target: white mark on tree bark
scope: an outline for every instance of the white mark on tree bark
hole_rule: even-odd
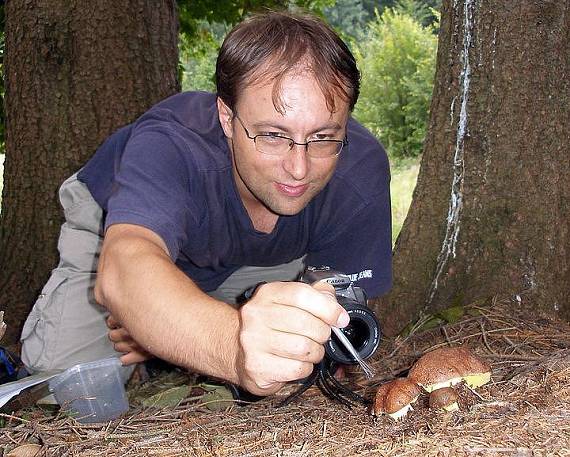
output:
[[[467,122],[468,118],[467,109],[471,77],[471,68],[469,54],[473,39],[473,20],[474,0],[464,0],[463,29],[463,47],[461,56],[462,64],[462,70],[460,74],[460,91],[461,103],[454,155],[453,166],[453,175],[445,236],[437,260],[437,268],[430,289],[428,297],[428,306],[432,300],[438,288],[438,282],[450,256],[456,257],[456,245],[460,230],[460,217],[463,204],[464,169],[464,142],[467,131]],[[454,1],[454,8],[458,2]]]
[[[454,96],[451,103],[450,110],[450,125],[453,125],[454,120],[454,116],[455,102],[456,102],[457,96]]]

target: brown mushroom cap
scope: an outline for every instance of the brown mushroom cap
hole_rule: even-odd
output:
[[[414,364],[409,373],[409,378],[424,388],[428,392],[444,387],[448,387],[464,381],[469,387],[474,388],[481,386],[489,382],[491,374],[491,369],[489,364],[485,361],[477,357],[469,348],[460,346],[451,348],[441,348],[428,353],[423,356]]]
[[[406,415],[411,408],[411,404],[415,402],[421,393],[420,387],[414,382],[406,378],[398,378],[380,386],[377,391],[372,411],[372,415],[377,415],[386,414],[396,420],[400,419]]]
[[[446,387],[432,391],[429,397],[429,407],[432,409],[443,409],[447,411],[454,411],[459,409],[459,405],[458,403],[459,397],[456,391],[451,387]]]

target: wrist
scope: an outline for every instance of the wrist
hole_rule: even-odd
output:
[[[238,385],[242,384],[240,365],[241,356],[240,333],[241,324],[239,311],[232,308],[233,313],[228,333],[229,337],[226,341],[227,349],[228,381],[234,384]]]

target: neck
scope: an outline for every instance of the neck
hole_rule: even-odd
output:
[[[271,211],[260,202],[258,201],[252,202],[248,202],[242,199],[245,208],[249,216],[253,226],[257,231],[265,233],[271,233],[275,227],[279,216]]]

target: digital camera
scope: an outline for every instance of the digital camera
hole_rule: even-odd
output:
[[[365,360],[373,355],[378,347],[381,337],[380,324],[371,309],[367,307],[367,299],[364,289],[353,285],[349,276],[334,270],[327,266],[307,267],[300,279],[301,282],[311,284],[318,281],[325,281],[334,287],[337,301],[347,311],[351,321],[342,331],[354,347],[359,356]],[[341,364],[353,364],[358,363],[333,333],[325,345],[325,356],[334,361]]]

